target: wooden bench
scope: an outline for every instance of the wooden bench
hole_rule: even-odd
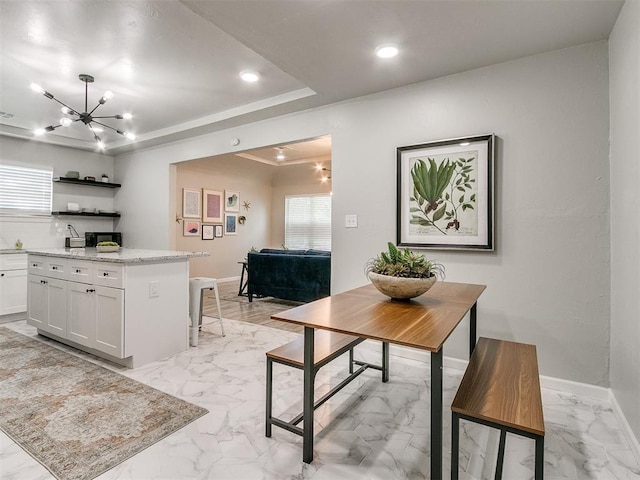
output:
[[[537,361],[536,346],[487,338],[480,338],[474,351],[452,404],[452,434],[451,479],[458,480],[459,432],[459,420],[464,419],[492,427],[500,430],[500,437],[497,466],[495,476],[496,480],[502,477],[506,432],[515,433],[535,440],[535,480],[543,480],[543,463],[545,430]]]
[[[335,394],[367,369],[372,368],[382,371],[382,382],[387,382],[389,377],[388,369],[389,359],[389,343],[383,342],[382,346],[382,365],[375,365],[354,359],[354,347],[363,342],[364,338],[322,330],[316,330],[314,337],[314,361],[312,373],[312,379],[316,375],[319,369],[348,351],[349,355],[349,376],[328,392],[314,403],[314,410],[327,401]],[[288,422],[272,416],[273,362],[304,370],[304,336],[300,337],[282,346],[267,352],[266,381],[266,436],[271,437],[272,424],[302,436],[303,428],[296,426],[303,420],[303,414],[301,413]],[[361,367],[354,371],[356,365]]]

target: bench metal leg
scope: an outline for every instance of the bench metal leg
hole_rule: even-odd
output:
[[[535,440],[535,480],[543,480],[544,454],[544,436],[538,436]]]
[[[314,379],[315,375],[314,362],[314,336],[315,332],[313,328],[304,326],[304,366],[303,373],[304,377],[303,386],[303,463],[311,463],[313,460],[314,420]]]
[[[452,421],[451,444],[451,480],[458,480],[459,458],[459,416],[454,412],[452,412]]]
[[[431,433],[431,469],[430,480],[442,480],[442,450],[443,406],[443,374],[442,370],[443,354],[442,347],[439,352],[431,352]]]
[[[349,373],[352,374],[354,370],[354,350],[352,347],[349,351]]]
[[[267,357],[266,368],[266,410],[265,429],[265,433],[266,437],[271,437],[272,429],[272,393],[273,371],[273,361]]]
[[[495,480],[501,480],[503,471],[504,456],[506,437],[506,430],[500,430],[500,436],[498,452],[496,467]]]

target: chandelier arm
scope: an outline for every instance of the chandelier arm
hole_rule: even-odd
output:
[[[111,119],[109,118],[116,119],[122,119],[119,117],[123,116],[120,114],[119,115],[103,116],[92,116],[93,119]]]
[[[88,112],[90,116],[91,115],[92,115],[93,112],[99,107],[101,107],[99,106],[103,104],[99,103],[90,111],[92,112]]]
[[[64,103],[58,100],[57,98],[53,97],[51,99],[62,105],[68,109],[69,110],[69,114],[78,115],[80,114],[74,109],[70,107]]]
[[[112,130],[122,135],[122,133],[117,129],[106,124],[96,121],[95,122],[95,117],[91,117],[94,118],[93,123],[95,123],[102,126]]]

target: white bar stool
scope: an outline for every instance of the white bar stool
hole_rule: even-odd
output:
[[[202,321],[202,307],[203,299],[202,290],[207,289],[214,290],[215,297],[218,311],[218,317],[220,321],[222,336],[225,336],[221,312],[217,282],[216,278],[200,277],[194,277],[189,279],[190,316],[191,320],[191,333],[190,342],[192,346],[198,346],[198,334]]]

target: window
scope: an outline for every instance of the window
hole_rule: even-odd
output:
[[[46,169],[0,164],[0,214],[9,215],[51,215],[52,205],[52,169]]]
[[[331,251],[331,196],[326,194],[319,195],[285,196],[285,245],[291,249],[313,249]]]

